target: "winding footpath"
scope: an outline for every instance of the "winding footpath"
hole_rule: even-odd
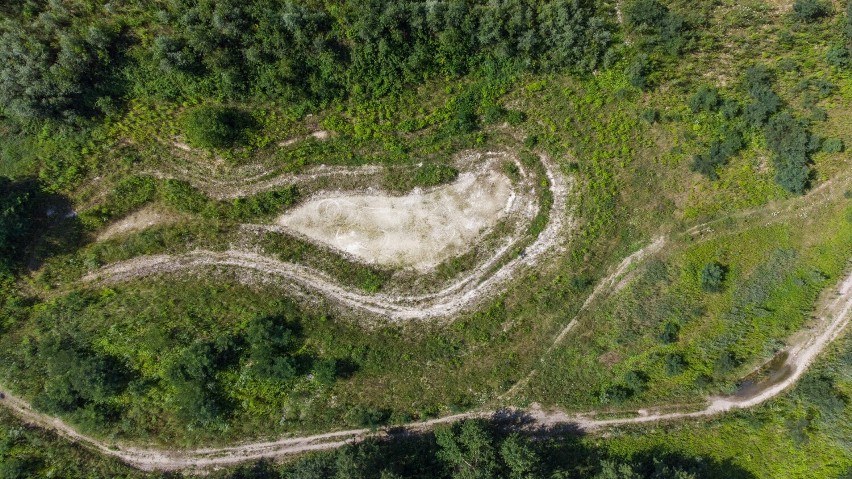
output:
[[[478,266],[470,273],[456,280],[438,292],[420,295],[368,294],[353,288],[346,287],[320,271],[303,265],[283,261],[253,252],[234,249],[222,252],[198,250],[178,255],[160,255],[142,256],[106,266],[81,278],[82,283],[113,284],[158,274],[167,274],[207,267],[231,267],[274,276],[302,285],[350,308],[364,311],[398,321],[448,318],[474,306],[504,289],[522,270],[538,263],[551,252],[565,246],[567,232],[573,225],[569,213],[568,197],[572,184],[571,180],[558,171],[558,167],[546,157],[541,157],[553,199],[548,214],[549,221],[533,242],[524,249],[524,253],[500,264],[513,247],[517,246],[519,238],[509,238],[489,259]]]
[[[595,419],[596,413],[572,414],[557,410],[546,411],[536,406],[526,410],[508,410],[511,414],[525,417],[528,429],[558,426],[569,426],[582,431],[592,431],[615,426],[711,416],[728,411],[756,406],[780,394],[795,384],[817,357],[830,343],[841,335],[849,323],[852,310],[852,271],[830,293],[812,327],[802,338],[778,354],[787,356],[782,368],[786,371],[782,378],[759,385],[748,394],[709,398],[708,405],[701,410],[667,413],[650,410],[638,411],[629,417],[602,419]],[[81,434],[61,420],[36,412],[27,402],[10,395],[6,395],[0,402],[24,421],[53,431],[65,438],[102,454],[114,457],[133,467],[147,471],[202,470],[233,465],[252,460],[280,457],[312,451],[335,448],[372,436],[389,436],[389,431],[372,432],[365,429],[358,429],[225,447],[188,450],[149,449],[109,443]],[[437,425],[472,418],[488,418],[508,412],[504,411],[475,411],[407,425],[404,432],[426,431]]]
[[[82,434],[61,420],[35,411],[28,402],[7,393],[0,396],[0,403],[25,422],[53,431],[61,437],[104,455],[116,458],[133,467],[146,471],[198,471],[230,466],[252,460],[281,457],[313,451],[337,448],[370,437],[392,437],[397,434],[427,431],[438,425],[473,418],[488,418],[508,415],[525,418],[524,428],[533,431],[560,426],[582,431],[593,431],[624,425],[707,417],[733,410],[754,407],[781,394],[797,382],[821,352],[844,332],[852,316],[852,270],[837,285],[824,293],[812,324],[791,340],[790,345],[775,356],[784,362],[768,379],[739,394],[709,398],[703,408],[697,409],[679,405],[622,413],[620,417],[595,418],[603,412],[571,413],[559,410],[545,410],[535,404],[530,408],[474,411],[406,425],[389,430],[375,431],[357,429],[216,448],[186,449],[158,449],[104,441]],[[547,169],[554,196],[550,222],[526,256],[514,259],[490,278],[470,283],[472,287],[461,286],[450,295],[429,297],[433,303],[407,301],[391,303],[376,302],[374,295],[366,299],[331,283],[311,272],[316,283],[309,285],[345,303],[397,318],[413,319],[457,312],[480,294],[511,278],[519,267],[531,264],[557,244],[567,220],[552,220],[566,217],[568,185]],[[201,251],[176,257],[163,255],[111,265],[86,280],[93,281],[120,281],[146,275],[214,265],[239,267],[275,274],[305,283],[307,276],[294,268],[305,268],[240,251],[215,252]],[[662,250],[668,240],[661,237],[624,259],[609,276],[599,283],[571,321],[557,333],[542,357],[546,358],[567,336],[577,323],[579,316],[595,302],[623,288],[635,274],[633,266]],[[528,375],[499,399],[504,399],[523,387],[536,372],[534,368]],[[688,230],[687,234],[692,237],[713,232],[708,223]],[[771,221],[781,220],[777,213],[772,214]],[[756,210],[745,215],[757,215]]]

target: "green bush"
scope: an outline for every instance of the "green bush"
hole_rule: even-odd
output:
[[[253,375],[259,378],[283,382],[291,381],[296,376],[296,364],[292,355],[297,345],[297,336],[287,324],[294,319],[290,317],[262,317],[251,322],[246,330],[245,337],[249,352],[250,370]],[[297,314],[297,309],[293,306],[289,312],[291,316]]]
[[[505,109],[499,105],[494,104],[490,104],[484,108],[482,118],[484,124],[494,124],[499,122],[504,119],[507,113],[506,109]]]
[[[160,194],[164,202],[173,207],[179,210],[194,213],[199,213],[204,212],[209,205],[209,201],[207,196],[192,186],[187,182],[179,180],[169,179],[163,183],[160,190]]]
[[[852,64],[852,58],[850,58],[850,53],[848,48],[844,45],[834,45],[826,52],[826,59],[827,63],[838,68],[844,69],[850,67]]]
[[[714,372],[718,375],[724,375],[733,371],[742,364],[742,360],[737,355],[730,351],[723,351],[714,363]]]
[[[33,229],[34,201],[37,191],[37,186],[35,182],[15,182],[5,177],[0,176],[0,274],[17,260],[17,256],[22,250],[25,245],[26,241]]]
[[[650,124],[656,123],[659,119],[659,112],[655,109],[651,108],[647,108],[641,112],[640,117],[646,122]]]
[[[671,376],[675,376],[680,374],[684,372],[688,368],[688,364],[685,359],[683,355],[679,353],[672,353],[665,356],[665,371],[667,375]]]
[[[346,416],[347,421],[351,426],[375,429],[386,423],[389,418],[389,414],[385,411],[380,410],[366,406],[358,405],[349,410]]]
[[[826,2],[819,0],[796,0],[793,5],[793,14],[796,19],[803,22],[813,22],[819,20],[832,14],[832,6]]]
[[[705,265],[702,270],[700,279],[702,290],[709,292],[720,292],[723,288],[723,284],[726,273],[725,268],[720,264],[716,262],[712,262]]]
[[[712,87],[705,86],[701,86],[696,93],[691,96],[688,101],[690,109],[695,113],[702,112],[702,111],[711,112],[716,110],[720,104],[721,100],[717,89]]]
[[[675,322],[670,321],[665,324],[663,330],[659,336],[660,341],[667,344],[673,343],[677,341],[679,336],[680,326]]]
[[[690,40],[690,29],[682,17],[670,11],[668,7],[657,0],[632,0],[624,3],[623,11],[625,24],[631,30],[645,36],[640,41],[640,48],[646,51],[650,48],[657,48],[669,55],[675,55],[681,52]]]
[[[765,129],[766,144],[773,153],[773,160],[776,171],[776,180],[786,191],[796,194],[803,194],[810,179],[810,154],[819,148],[819,140],[812,135],[806,122],[796,119],[790,113],[785,111],[773,117],[768,123]]]
[[[722,138],[712,141],[708,152],[695,155],[690,166],[691,170],[702,174],[712,180],[718,179],[718,174],[716,169],[723,166],[745,146],[742,134],[736,127],[725,127],[722,131]]]
[[[658,30],[662,28],[670,14],[668,7],[657,0],[632,0],[624,4],[623,11],[624,23],[631,28],[636,29],[645,29]]]
[[[228,148],[244,142],[246,138],[246,132],[254,126],[254,121],[249,114],[239,109],[230,107],[205,105],[194,109],[185,114],[183,118],[183,129],[189,143],[194,146],[205,148]]]
[[[388,189],[398,191],[409,191],[418,187],[425,188],[437,186],[454,181],[458,176],[458,170],[451,166],[445,164],[435,163],[424,163],[416,168],[412,173],[411,168],[402,168],[392,167],[387,169],[384,178],[384,186]]]
[[[839,138],[829,138],[822,141],[822,151],[828,153],[839,153],[843,151],[845,146],[843,140]]]
[[[648,86],[647,76],[651,73],[651,63],[648,56],[644,54],[639,54],[634,59],[627,67],[625,73],[630,84],[634,87],[645,90]]]
[[[282,189],[263,192],[250,197],[236,198],[229,204],[221,205],[224,209],[224,214],[231,219],[242,221],[246,221],[252,218],[267,216],[279,212],[295,203],[299,196],[298,189],[294,186],[290,186]]]
[[[521,125],[527,118],[525,113],[521,111],[517,110],[508,110],[506,113],[506,119],[508,123],[512,126],[516,127]]]

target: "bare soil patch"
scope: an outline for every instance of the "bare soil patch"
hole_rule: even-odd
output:
[[[491,228],[512,209],[514,197],[510,180],[504,175],[492,169],[463,173],[454,183],[425,191],[418,189],[404,196],[377,195],[338,195],[310,200],[279,218],[278,224],[310,239],[352,255],[365,262],[393,267],[412,267],[420,271],[428,271],[447,259],[469,250],[475,241]]]
[[[176,222],[180,219],[179,215],[167,213],[155,207],[148,206],[141,209],[121,219],[114,222],[96,236],[97,241],[104,241],[125,235],[129,233],[141,231],[156,225],[171,224]]]

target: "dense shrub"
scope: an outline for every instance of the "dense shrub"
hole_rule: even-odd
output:
[[[374,429],[379,427],[387,422],[389,415],[386,411],[384,411],[366,406],[358,405],[349,410],[346,418],[348,423],[354,427],[358,427]]]
[[[778,112],[782,106],[782,102],[780,98],[772,89],[773,73],[764,65],[759,64],[749,67],[746,71],[744,77],[745,86],[751,98],[751,102],[746,106],[745,113],[747,120],[754,126],[760,127],[764,125],[770,116]]]
[[[695,155],[690,166],[691,170],[702,174],[712,180],[718,179],[718,174],[716,169],[723,166],[745,146],[742,134],[736,127],[724,127],[721,133],[721,139],[717,139],[712,142],[708,152]]]
[[[670,353],[665,356],[664,365],[665,363],[665,371],[667,375],[672,376],[678,375],[687,370],[688,364],[682,354],[678,353]]]
[[[160,188],[160,193],[161,197],[165,203],[179,210],[194,213],[201,213],[209,206],[209,200],[207,196],[187,182],[179,180],[170,179],[163,182]]]
[[[749,473],[728,461],[717,461],[708,457],[690,457],[658,448],[638,451],[627,463],[619,452],[606,450],[582,441],[558,439],[535,440],[525,435],[505,433],[506,426],[498,421],[471,419],[436,427],[434,434],[415,435],[407,439],[398,437],[391,441],[371,438],[333,450],[311,454],[287,463],[280,477],[304,479],[355,478],[409,479],[420,478],[443,479],[526,479],[549,478],[628,479],[646,478],[659,479],[738,478],[753,477]],[[231,473],[213,472],[214,479],[269,478],[269,467],[261,463],[236,476]]]
[[[386,172],[384,180],[385,187],[392,190],[403,191],[409,191],[416,187],[432,187],[451,182],[455,180],[458,176],[458,170],[451,166],[443,164],[430,162],[420,165],[412,172],[410,168],[389,168]]]
[[[310,3],[222,0],[215,2],[172,0],[160,18],[164,33],[153,41],[151,58],[156,68],[194,81],[206,79],[226,97],[253,95],[279,100],[322,103],[346,95],[373,97],[403,92],[403,87],[437,75],[455,77],[475,69],[494,66],[527,69],[591,71],[601,63],[612,37],[594,3],[586,0],[557,0],[540,4],[527,0],[510,0],[499,2],[439,2],[343,1],[331,7]],[[154,88],[160,88],[160,80],[155,78]]]
[[[260,378],[285,382],[293,379],[296,374],[296,363],[292,356],[297,344],[297,337],[287,322],[293,318],[283,317],[265,317],[254,320],[248,327],[245,335],[248,346],[251,373]],[[295,308],[289,313],[295,315]]]
[[[630,84],[635,87],[641,89],[646,89],[648,86],[647,77],[651,71],[651,63],[648,56],[643,54],[638,54],[627,67],[625,73]]]
[[[34,200],[36,193],[37,185],[33,182],[14,182],[8,178],[0,176],[0,275],[6,270],[17,260],[17,256],[25,245],[25,241],[32,231],[33,223]]]
[[[776,171],[776,181],[788,192],[801,195],[806,189],[810,176],[810,154],[820,147],[818,139],[812,136],[805,121],[795,119],[790,113],[785,111],[773,117],[766,126],[765,133],[768,148],[773,152],[773,161]]]
[[[294,186],[264,192],[248,197],[237,198],[228,203],[221,204],[221,209],[226,217],[236,220],[245,221],[259,217],[267,216],[279,212],[295,203],[299,196],[299,190]]]
[[[184,132],[189,143],[194,146],[205,148],[227,148],[239,143],[245,139],[247,130],[253,126],[253,121],[250,115],[243,111],[235,108],[219,106],[201,106],[190,111],[184,116],[183,121]]]
[[[839,138],[828,138],[823,140],[821,148],[823,152],[830,153],[839,153],[843,151],[845,146],[843,140]]]
[[[834,45],[826,52],[826,62],[831,65],[843,69],[848,68],[852,63],[852,58],[850,55],[849,48],[844,45]]]
[[[718,292],[722,290],[724,280],[726,272],[724,266],[716,262],[705,264],[701,272],[700,282],[703,290],[709,292]]]
[[[846,19],[844,28],[844,32],[847,42],[852,42],[852,2],[847,1],[846,14]]]
[[[659,48],[666,54],[675,55],[681,52],[689,41],[689,29],[684,19],[680,16],[670,11],[668,7],[657,0],[632,0],[625,3],[623,9],[624,23],[631,30],[642,35],[640,47]]]
[[[227,343],[212,344],[207,342],[198,341],[183,349],[166,368],[164,378],[173,390],[172,403],[180,418],[189,424],[210,427],[218,423],[231,412],[233,406],[228,400],[223,392],[222,385],[218,383],[217,373],[225,364],[231,345]]]
[[[736,369],[743,362],[737,355],[730,351],[723,351],[714,363],[714,372],[718,375],[724,375],[729,373]]]
[[[662,331],[659,336],[660,341],[667,344],[673,343],[677,341],[679,336],[680,327],[677,322],[670,321],[665,323],[665,325]]]
[[[832,14],[832,8],[830,4],[822,0],[796,0],[793,5],[793,15],[797,20],[805,22],[813,22]]]
[[[688,105],[693,112],[697,113],[702,111],[711,112],[717,109],[721,102],[718,91],[716,88],[705,86],[701,86],[696,93],[691,96],[688,101]]]
[[[667,20],[670,14],[668,7],[657,0],[634,0],[625,3],[623,9],[623,15],[625,24],[629,27],[635,29],[647,29],[658,30],[662,28]]]
[[[65,334],[48,335],[39,346],[38,355],[45,372],[45,388],[36,398],[35,404],[40,408],[55,413],[69,413],[85,408],[91,408],[89,415],[95,415],[94,420],[104,420],[112,416],[107,403],[127,386],[130,376],[129,371],[123,363],[114,357],[97,352],[86,346],[80,344],[78,339]]]

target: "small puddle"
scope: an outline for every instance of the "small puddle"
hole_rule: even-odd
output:
[[[789,378],[794,373],[793,368],[787,362],[789,354],[786,350],[777,355],[768,363],[764,367],[745,378],[740,384],[733,397],[739,400],[746,400],[755,397],[767,389]]]

